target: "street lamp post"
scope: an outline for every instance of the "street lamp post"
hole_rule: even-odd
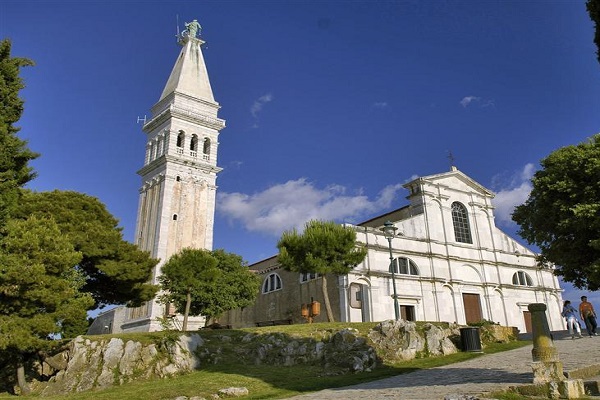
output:
[[[384,234],[385,237],[388,241],[389,246],[390,260],[390,267],[392,274],[393,295],[395,316],[395,321],[400,319],[398,302],[396,289],[395,274],[395,267],[393,264],[392,243],[392,239],[395,235],[398,228],[394,226],[392,222],[388,220],[384,223],[384,227],[380,229]]]

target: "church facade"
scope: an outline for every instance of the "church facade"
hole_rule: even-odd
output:
[[[539,266],[534,253],[497,228],[494,221],[493,193],[453,167],[449,172],[418,178],[404,185],[408,192],[409,205],[355,225],[345,224],[356,232],[358,245],[365,246],[368,251],[365,260],[346,275],[328,278],[327,289],[336,320],[353,322],[380,321],[395,318],[397,306],[400,319],[416,321],[442,321],[463,324],[487,320],[501,325],[517,327],[521,332],[531,331],[531,321],[527,306],[532,303],[545,303],[548,307],[547,315],[551,331],[565,328],[561,318],[562,290],[551,266]],[[255,306],[230,312],[220,322],[237,327],[283,323],[302,323],[304,319],[301,314],[302,305],[317,301],[323,306],[322,282],[318,275],[292,273],[281,269],[275,256],[250,266],[264,279]],[[386,223],[393,225],[397,232],[388,240],[383,231]],[[326,321],[326,314],[322,311],[313,321]]]

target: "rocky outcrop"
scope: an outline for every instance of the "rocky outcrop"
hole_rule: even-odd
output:
[[[453,354],[458,351],[456,343],[460,336],[458,325],[442,326],[431,324],[419,324],[402,320],[383,322],[374,327],[365,338],[354,328],[336,330],[317,330],[309,337],[298,337],[281,333],[244,333],[240,331],[205,332],[179,336],[174,332],[157,334],[155,343],[147,343],[115,337],[110,339],[83,337],[76,338],[60,353],[47,357],[38,368],[48,381],[38,385],[37,391],[46,395],[99,389],[121,384],[137,379],[161,378],[198,369],[208,364],[235,363],[250,365],[263,364],[289,366],[300,364],[321,365],[324,374],[358,373],[371,370],[384,360],[391,362],[416,358]],[[494,341],[507,340],[506,328],[497,327],[490,333],[485,328],[485,336]]]
[[[300,364],[317,364],[334,373],[357,372],[370,370],[377,365],[378,357],[374,349],[368,344],[366,339],[358,334],[358,330],[348,328],[335,332],[322,332],[319,338],[293,337],[280,333],[259,334],[249,333],[238,339],[222,335],[199,349],[196,353],[202,363],[218,364],[223,359],[235,359],[246,364],[263,364],[289,366]],[[237,340],[240,343],[230,343]]]
[[[42,392],[47,395],[54,394],[83,391],[95,388],[103,388],[115,385],[119,385],[134,379],[156,377],[166,377],[177,373],[191,371],[199,366],[197,357],[192,353],[203,342],[199,335],[181,335],[178,339],[163,349],[159,349],[156,344],[143,345],[139,342],[131,341],[124,342],[121,338],[94,341],[88,338],[79,337],[72,341],[67,350],[52,357],[67,361],[51,378]]]
[[[410,359],[451,354],[457,352],[458,348],[450,338],[459,335],[459,331],[458,326],[454,326],[444,329],[432,324],[426,324],[417,332],[417,325],[413,322],[401,320],[395,321],[391,320],[380,323],[369,333],[368,337],[379,354],[385,354],[385,358],[391,361],[410,360]]]

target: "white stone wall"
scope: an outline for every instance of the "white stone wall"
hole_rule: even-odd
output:
[[[560,312],[562,300],[560,286],[551,268],[539,268],[532,252],[495,227],[491,199],[494,195],[457,171],[452,172],[419,179],[406,185],[411,189],[410,217],[395,223],[399,235],[392,239],[392,257],[407,257],[418,266],[419,276],[396,274],[396,290],[399,305],[414,306],[416,320],[456,322],[462,324],[466,322],[463,294],[479,294],[482,317],[500,324],[514,326],[525,332],[524,312],[530,303],[547,303],[550,329],[564,329]],[[369,313],[374,322],[394,318],[393,286],[389,268],[390,258],[388,241],[376,226],[356,226],[358,242],[368,246],[367,259],[352,271],[344,282],[340,296],[349,296],[347,288],[352,283],[366,284],[369,289]],[[473,244],[455,242],[451,206],[457,200],[467,208]],[[531,278],[531,286],[513,285],[513,275],[522,271]],[[365,314],[362,310],[350,309],[342,314],[350,321],[362,321]]]

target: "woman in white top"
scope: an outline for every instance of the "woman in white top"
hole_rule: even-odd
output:
[[[572,306],[570,301],[566,300],[564,303],[563,309],[561,314],[566,320],[569,333],[574,340],[575,338],[575,330],[579,338],[582,338],[580,325],[577,319],[577,310]]]

